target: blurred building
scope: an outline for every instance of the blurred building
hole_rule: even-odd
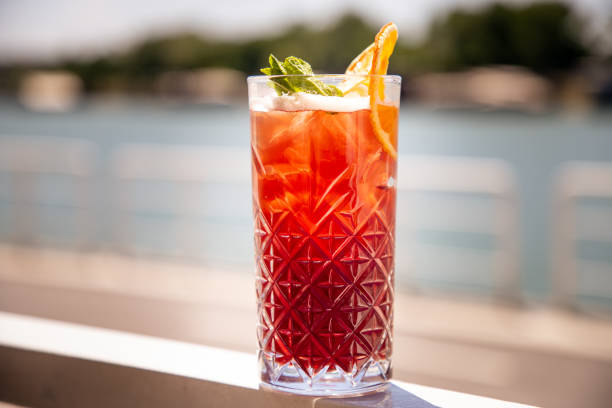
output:
[[[78,102],[82,88],[82,83],[78,76],[67,71],[34,71],[25,75],[20,84],[18,92],[19,101],[27,108],[36,111],[62,112],[70,110],[75,107]]]
[[[220,105],[232,104],[246,99],[246,85],[244,73],[236,70],[225,68],[206,68],[197,70],[172,71],[161,74],[156,81],[155,88],[161,97],[165,99],[185,101],[185,102],[211,104],[222,104]]]
[[[425,74],[415,79],[414,84],[414,92],[417,99],[425,104],[446,107],[485,107],[522,110],[529,111],[541,111],[549,104],[552,94],[552,87],[547,79],[521,67],[506,66],[475,68],[467,71],[450,73],[435,73]]]

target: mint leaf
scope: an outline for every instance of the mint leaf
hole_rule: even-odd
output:
[[[273,86],[279,95],[290,94],[301,92],[331,96],[343,96],[342,92],[335,86],[326,84],[314,76],[312,69],[309,63],[299,58],[291,56],[286,58],[282,64],[272,53],[269,58],[270,67],[262,68],[261,72],[268,76],[273,75],[299,75],[295,77],[271,78],[270,81],[273,82]]]
[[[288,74],[314,75],[310,64],[303,60],[296,57],[291,56],[286,58],[283,65]]]
[[[287,75],[287,72],[283,65],[274,55],[270,54],[269,61],[270,67],[261,69],[261,72],[268,76],[273,75]],[[273,78],[272,80],[274,88],[279,95],[285,94],[289,94],[295,92],[294,88],[287,78]]]
[[[316,94],[336,96],[342,96],[342,95],[338,88],[326,84],[320,80],[315,78],[301,77],[289,78],[293,83],[294,87],[300,91]],[[296,57],[291,56],[286,58],[283,65],[288,75],[314,75],[310,64]],[[339,92],[335,92],[336,89]]]

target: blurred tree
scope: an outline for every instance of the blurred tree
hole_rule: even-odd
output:
[[[355,14],[346,14],[334,24],[322,30],[315,30],[300,24],[291,27],[281,35],[239,43],[211,41],[192,33],[184,33],[161,38],[148,39],[127,52],[87,61],[68,61],[62,64],[61,68],[76,72],[84,81],[86,90],[90,91],[118,87],[125,87],[129,89],[147,89],[160,73],[171,70],[185,70],[203,67],[225,67],[237,69],[249,74],[258,74],[260,67],[266,66],[269,54],[274,53],[280,58],[293,55],[303,58],[310,62],[316,70],[330,72],[343,72],[347,64],[372,40],[376,30]]]
[[[587,52],[583,37],[583,24],[573,16],[570,8],[566,4],[555,2],[544,2],[527,5],[515,5],[493,4],[481,10],[471,11],[456,10],[433,22],[426,38],[419,50],[422,55],[419,61],[425,69],[446,70],[455,70],[473,66],[493,64],[510,64],[524,66],[538,72],[545,73],[572,68]]]
[[[253,74],[259,72],[259,68],[267,65],[268,54],[273,53],[279,58],[284,58],[291,55],[297,56],[306,60],[312,65],[315,70],[321,71],[343,73],[350,61],[373,40],[376,30],[365,22],[361,17],[353,14],[346,14],[334,24],[322,30],[314,30],[302,25],[295,25],[286,32],[279,36],[245,44],[244,49],[255,47],[259,56],[250,60],[258,62],[243,71]]]
[[[118,66],[110,57],[101,57],[90,61],[69,61],[59,66],[58,68],[67,70],[73,72],[83,80],[83,86],[86,91],[90,91],[102,88],[109,88],[109,78],[110,78],[122,71],[122,67]]]
[[[424,39],[416,44],[399,43],[390,65],[390,72],[405,75],[417,72],[459,70],[474,66],[496,64],[521,65],[546,75],[573,68],[590,50],[583,39],[584,22],[576,18],[569,6],[559,2],[539,2],[534,4],[520,5],[496,3],[477,10],[454,10],[433,21]],[[161,73],[171,70],[188,70],[203,67],[227,67],[237,69],[249,74],[257,74],[261,66],[266,66],[269,52],[280,58],[292,55],[307,59],[316,71],[341,73],[352,59],[373,40],[376,29],[356,14],[346,14],[328,27],[316,30],[305,25],[294,25],[280,35],[239,42],[232,42],[207,39],[191,32],[149,39],[127,51],[88,60],[69,60],[55,67],[73,71],[83,79],[86,91],[113,89],[138,90],[150,90],[153,82]],[[32,67],[11,67],[8,83],[17,83],[20,72]]]

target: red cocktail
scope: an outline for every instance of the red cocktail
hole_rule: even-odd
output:
[[[392,335],[396,182],[396,157],[399,77],[384,77],[387,89],[396,95],[390,103],[377,105],[380,124],[394,150],[386,149],[375,131],[367,98],[358,98],[311,95],[307,97],[269,96],[267,104],[251,97],[252,156],[258,312],[258,336],[262,378],[265,383],[304,392],[337,394],[367,389],[386,381],[390,374]],[[266,78],[256,77],[249,82],[251,96],[257,92],[258,81]]]

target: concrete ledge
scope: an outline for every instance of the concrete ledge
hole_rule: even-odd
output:
[[[30,407],[166,407],[170,406],[193,407],[235,407],[246,406],[256,408],[305,407],[404,407],[427,408],[436,406],[453,407],[525,407],[517,404],[438,389],[393,381],[384,391],[362,397],[344,398],[307,398],[260,390],[256,372],[256,360],[254,355],[193,344],[7,313],[0,312],[0,377],[0,400]]]
[[[612,326],[609,321],[547,308],[510,307],[498,304],[410,295],[397,291],[394,345],[394,378],[435,387],[544,406],[567,407],[585,406],[607,407],[612,396]],[[0,310],[110,329],[252,353],[255,347],[253,323],[255,319],[255,304],[252,274],[205,269],[200,266],[136,258],[107,253],[77,253],[58,250],[0,246]]]

